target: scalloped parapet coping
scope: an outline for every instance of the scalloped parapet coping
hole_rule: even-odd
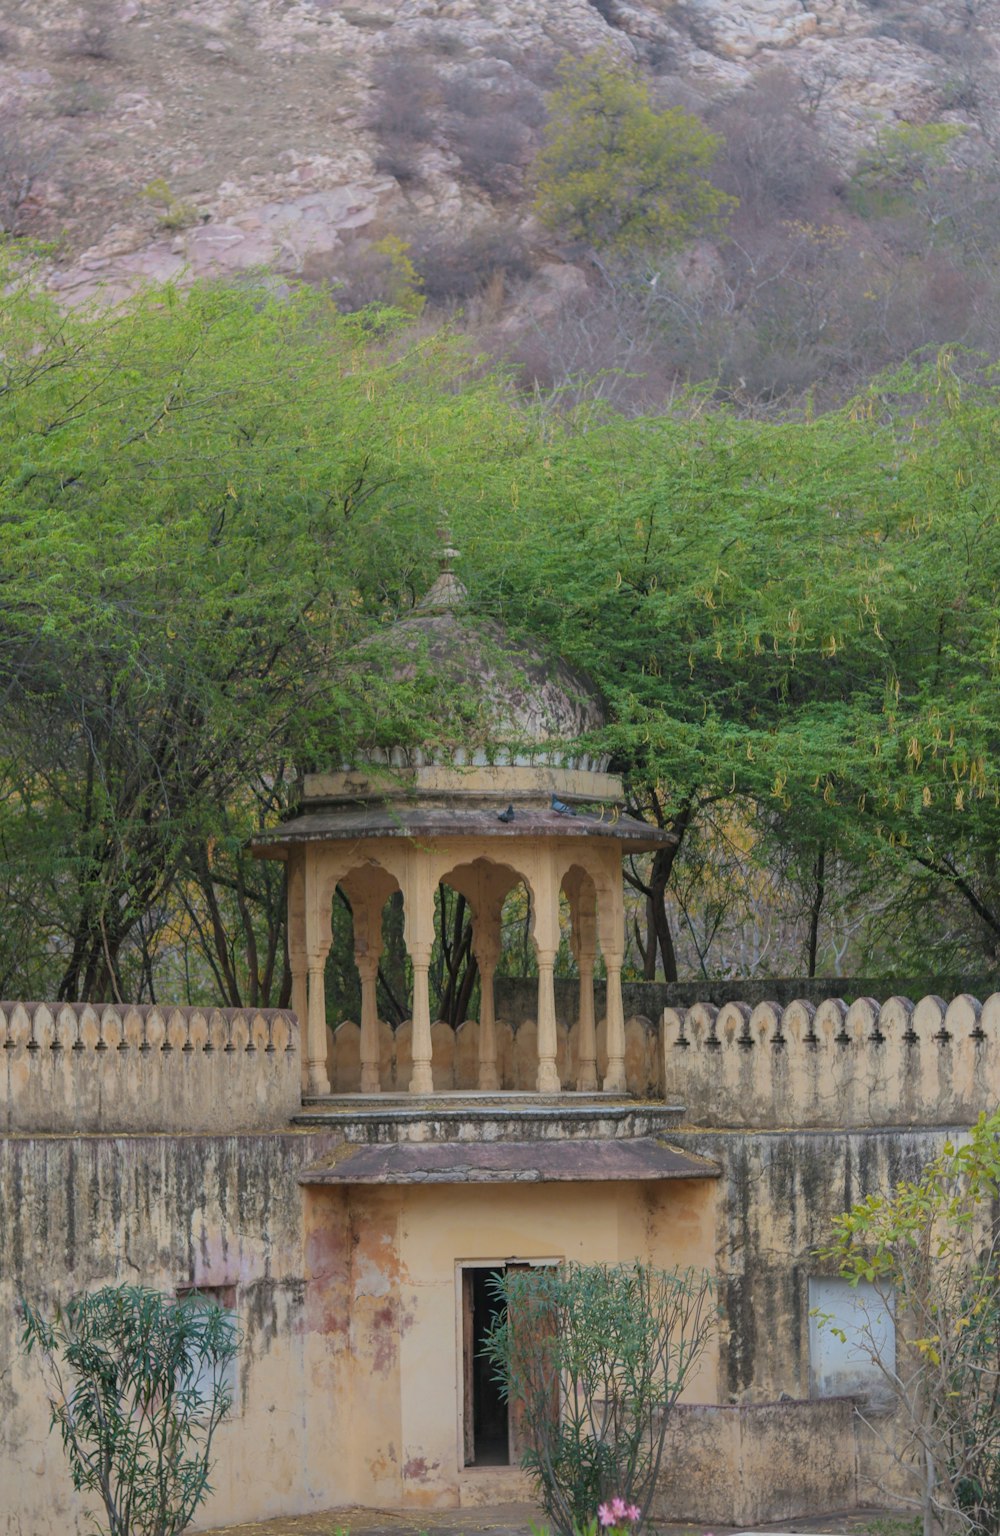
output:
[[[903,997],[824,1000],[816,1005],[799,999],[785,1006],[763,1001],[753,1008],[733,1001],[718,1009],[706,1002],[683,1009],[666,1008],[661,1019],[666,1097],[684,1104],[689,1124],[739,1128],[918,1126],[967,1125],[1000,1105],[1000,992],[982,1001],[963,993],[949,1001],[931,994],[914,1002]]]
[[[283,1126],[300,1107],[301,1077],[298,1021],[291,1011],[39,1002],[0,1002],[0,1128],[10,1132],[139,1132],[200,1131],[212,1134]]]

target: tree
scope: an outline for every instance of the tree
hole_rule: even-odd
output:
[[[845,410],[794,423],[747,422],[691,404],[692,416],[627,422],[585,415],[586,430],[553,432],[541,461],[524,464],[518,485],[519,507],[504,510],[504,537],[516,545],[517,559],[482,549],[486,527],[475,534],[480,600],[502,601],[507,616],[595,677],[610,702],[613,721],[598,743],[625,775],[631,806],[682,837],[670,874],[671,886],[682,871],[689,839],[720,806],[739,807],[760,833],[759,856],[791,852],[815,896],[818,853],[876,895],[870,909],[884,914],[880,950],[893,968],[916,963],[956,976],[992,962],[1000,932],[1000,888],[994,850],[1000,837],[1000,733],[996,601],[1000,572],[996,451],[1000,409],[994,377],[946,352],[917,369],[881,380]]]
[[[855,1286],[864,1281],[873,1287],[883,1311],[895,1317],[895,1346],[870,1321],[862,1324],[857,1346],[869,1357],[897,1408],[882,1438],[911,1482],[910,1503],[922,1512],[924,1536],[955,1536],[970,1531],[994,1534],[1000,1527],[1000,1279],[997,1266],[1000,1225],[996,1203],[1000,1178],[1000,1113],[980,1120],[964,1145],[948,1143],[915,1183],[900,1183],[887,1195],[872,1195],[836,1221],[834,1242],[820,1254]]]
[[[538,212],[545,225],[597,249],[653,246],[663,251],[701,233],[718,229],[733,202],[705,177],[720,142],[693,116],[676,108],[656,109],[643,82],[627,68],[607,58],[567,60],[561,67],[561,84],[548,98],[550,117],[543,146],[535,161]]]
[[[4,343],[0,390],[0,695],[0,849],[12,907],[32,914],[26,930],[0,937],[0,966],[6,994],[132,998],[153,994],[156,950],[174,946],[167,969],[196,1000],[277,1002],[288,995],[280,876],[252,865],[242,846],[251,831],[282,814],[301,768],[337,760],[388,715],[425,739],[443,727],[439,701],[397,679],[363,682],[358,641],[406,604],[427,570],[443,486],[455,483],[469,433],[502,454],[509,418],[503,386],[475,366],[449,336],[413,343],[392,313],[344,318],[328,299],[305,290],[276,301],[263,291],[210,285],[152,291],[105,315],[61,315],[9,252],[0,302]]]
[[[98,1528],[107,1536],[180,1536],[208,1493],[213,1436],[232,1404],[224,1369],[238,1351],[237,1329],[228,1313],[196,1296],[176,1301],[144,1287],[118,1286],[75,1297],[49,1321],[26,1303],[23,1343],[28,1354],[40,1354],[51,1408],[51,1427],[59,1428],[75,1490],[100,1497],[107,1522]]]
[[[369,647],[429,584],[442,505],[449,511],[473,608],[590,672],[608,698],[610,726],[588,745],[624,775],[630,808],[677,835],[667,855],[628,868],[646,908],[645,971],[677,973],[677,931],[697,885],[714,887],[696,964],[713,970],[723,903],[753,889],[752,861],[800,892],[814,932],[800,947],[820,967],[822,913],[848,889],[870,918],[853,949],[883,972],[919,964],[959,980],[1000,953],[1000,724],[996,635],[999,398],[995,372],[950,350],[876,382],[845,409],[792,422],[742,421],[690,390],[669,415],[624,421],[599,399],[572,412],[533,407],[448,333],[427,337],[384,310],[343,317],[327,296],[197,284],[188,294],[158,289],[104,315],[61,314],[8,254],[0,300],[0,883],[10,920],[0,932],[0,993],[276,1004],[288,998],[281,870],[249,861],[245,839],[286,812],[299,772],[346,759],[361,740],[453,750],[484,726],[482,704],[424,668],[372,667]],[[474,983],[461,922],[442,951],[444,1001],[460,1015]],[[747,828],[739,881],[728,882],[711,840]]]
[[[586,1530],[596,1518],[598,1505],[618,1498],[638,1507],[637,1529],[646,1516],[655,1487],[670,1413],[715,1327],[711,1277],[703,1271],[661,1271],[640,1263],[629,1266],[569,1265],[523,1269],[507,1268],[495,1281],[501,1309],[483,1347],[509,1400],[518,1402],[527,1440],[522,1464],[533,1474],[543,1508],[560,1536]]]

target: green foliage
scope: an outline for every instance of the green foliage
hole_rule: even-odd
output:
[[[801,872],[836,864],[852,904],[875,914],[862,938],[877,967],[980,971],[1000,954],[1000,637],[1000,392],[995,371],[952,351],[879,381],[842,411],[788,424],[741,421],[692,395],[675,416],[630,421],[589,410],[561,416],[531,408],[448,333],[416,339],[397,312],[340,315],[328,297],[304,291],[273,300],[265,287],[154,290],[109,313],[61,315],[9,254],[0,277],[0,883],[7,918],[0,935],[0,993],[25,996],[171,998],[264,1006],[287,1001],[282,871],[247,858],[246,837],[286,812],[299,771],[348,759],[361,743],[486,748],[489,705],[457,677],[444,692],[421,656],[393,667],[390,625],[430,583],[442,506],[452,522],[474,615],[490,615],[590,672],[608,697],[612,722],[593,747],[611,753],[636,811],[677,831],[680,851],[633,875],[658,894],[709,867],[710,838],[737,819],[754,830],[754,859]],[[665,914],[655,940],[669,975],[671,937]]]
[[[519,1405],[527,1441],[521,1464],[532,1473],[543,1509],[561,1536],[588,1529],[600,1503],[618,1497],[640,1508],[640,1525],[647,1512],[660,1465],[669,1414],[714,1328],[710,1276],[697,1271],[661,1271],[639,1263],[630,1266],[568,1265],[522,1270],[508,1268],[495,1282],[502,1308],[483,1348],[507,1397]]]
[[[523,514],[505,514],[505,536],[516,542],[518,558],[480,566],[508,614],[594,676],[612,702],[613,724],[602,740],[626,775],[635,808],[686,836],[722,807],[742,804],[772,850],[791,847],[809,868],[820,845],[850,868],[859,901],[895,893],[887,919],[900,966],[922,956],[959,973],[996,955],[1000,937],[1000,885],[990,851],[1000,836],[1000,663],[996,610],[1000,581],[1000,483],[996,471],[1000,405],[994,374],[963,383],[957,357],[942,355],[935,363],[880,383],[846,410],[803,423],[750,423],[707,412],[692,420],[616,421],[558,435],[519,489]]]
[[[160,228],[169,231],[181,230],[199,222],[199,211],[194,205],[178,198],[172,191],[163,177],[152,180],[142,191],[143,199],[159,207],[158,222]]]
[[[928,179],[945,166],[949,159],[949,151],[964,131],[959,125],[937,123],[904,123],[879,133],[873,145],[858,161],[851,184],[852,199],[857,210],[868,217],[890,215],[911,206],[916,195],[926,190]]]
[[[386,301],[402,313],[414,318],[420,314],[425,304],[425,298],[421,291],[422,281],[410,256],[411,246],[409,242],[390,234],[375,242],[372,247],[373,252],[386,260]]]
[[[921,1509],[925,1536],[948,1536],[972,1530],[994,1536],[1000,1526],[1000,1282],[997,1266],[1000,1226],[996,1204],[1000,1180],[1000,1113],[980,1119],[963,1145],[948,1143],[917,1181],[899,1183],[891,1193],[872,1195],[836,1221],[834,1242],[819,1255],[854,1284],[866,1280],[896,1315],[896,1360],[892,1361],[872,1333],[861,1341],[898,1405],[897,1420],[903,1439],[897,1459],[915,1486],[910,1502]]]
[[[693,116],[678,109],[655,109],[644,82],[624,66],[603,58],[565,61],[560,70],[561,84],[548,99],[550,118],[543,147],[536,158],[537,211],[545,224],[572,239],[584,241],[598,249],[625,249],[652,246],[662,252],[702,232],[718,230],[734,202],[705,178],[720,142]]]
[[[208,1493],[211,1450],[215,1430],[232,1405],[222,1372],[239,1347],[235,1326],[224,1310],[195,1296],[177,1302],[142,1287],[119,1286],[76,1297],[49,1322],[37,1309],[25,1304],[24,1348],[41,1357],[52,1414],[51,1425],[59,1428],[75,1490],[100,1497],[106,1518],[96,1528],[107,1536],[180,1536]]]
[[[281,874],[259,868],[242,849],[249,832],[283,813],[299,767],[348,755],[356,738],[379,739],[390,717],[415,738],[448,739],[449,713],[421,685],[374,674],[357,645],[426,585],[441,485],[456,485],[467,451],[502,454],[511,423],[500,385],[478,375],[448,337],[408,348],[391,316],[342,318],[327,299],[305,291],[281,303],[252,288],[153,291],[120,310],[91,317],[61,315],[9,264],[0,299],[0,524],[2,528],[0,678],[5,704],[0,731],[0,879],[19,924],[0,939],[4,994],[104,997],[151,992],[157,955],[170,953],[193,996],[276,1003],[285,989]]]

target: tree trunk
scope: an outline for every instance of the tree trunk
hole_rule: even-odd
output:
[[[643,980],[649,982],[655,981],[657,957],[657,934],[653,901],[651,894],[647,893],[646,904],[646,943],[642,953],[643,965]]]
[[[694,815],[694,804],[689,799],[669,826],[677,841],[656,851],[653,862],[649,894],[657,940],[662,961],[665,982],[672,983],[678,980],[676,955],[665,904],[666,892],[673,866]]]
[[[825,848],[821,845],[818,851],[814,870],[815,878],[815,889],[814,898],[810,911],[810,924],[809,928],[807,974],[812,979],[816,974],[819,921],[825,894]]]

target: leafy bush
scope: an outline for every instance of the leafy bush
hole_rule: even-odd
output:
[[[226,1311],[195,1296],[176,1301],[150,1289],[120,1285],[76,1297],[49,1322],[37,1310],[26,1304],[23,1345],[42,1357],[53,1427],[60,1431],[75,1489],[101,1497],[107,1523],[97,1528],[108,1536],[180,1536],[208,1492],[211,1445],[215,1430],[232,1403],[222,1370],[238,1351],[236,1328]]]
[[[920,124],[906,122],[880,133],[873,146],[860,157],[851,184],[851,200],[858,212],[867,217],[891,215],[915,206],[936,171],[941,171],[949,161],[952,147],[963,131],[958,125],[937,123]]]
[[[577,1265],[506,1271],[496,1281],[496,1293],[504,1308],[483,1346],[508,1398],[518,1403],[528,1441],[521,1463],[533,1475],[545,1512],[561,1536],[588,1528],[600,1503],[619,1498],[639,1509],[639,1525],[647,1513],[659,1469],[670,1412],[714,1328],[710,1275],[695,1271],[663,1271],[638,1263],[631,1266]]]
[[[346,312],[352,312],[373,304],[387,305],[414,318],[420,314],[425,302],[420,276],[411,258],[409,242],[394,234],[389,234],[371,243],[361,242],[350,248],[337,260],[336,277],[340,290],[337,296],[338,306]]]
[[[143,198],[158,208],[158,224],[161,229],[171,231],[183,229],[198,223],[200,218],[199,212],[196,206],[177,197],[163,178],[156,178],[144,188],[142,194]]]
[[[544,145],[535,162],[538,187],[536,207],[543,224],[597,248],[626,249],[654,245],[661,250],[675,246],[698,233],[719,229],[734,201],[705,177],[721,141],[694,116],[676,108],[655,109],[643,82],[630,70],[611,59],[567,60],[560,69],[561,85],[549,98],[550,121]]]

